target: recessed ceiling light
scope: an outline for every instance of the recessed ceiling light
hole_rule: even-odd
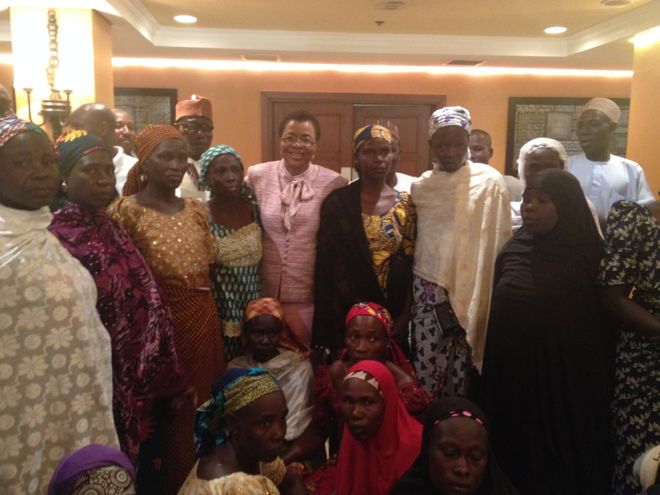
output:
[[[197,18],[195,16],[189,15],[176,15],[175,17],[174,15],[174,20],[179,23],[188,24],[193,24],[197,22]]]
[[[567,27],[563,26],[551,26],[543,30],[547,34],[561,34],[566,32],[567,31]]]
[[[406,5],[404,1],[394,0],[388,0],[377,4],[377,8],[381,9],[382,10],[399,10],[405,7],[405,5]]]
[[[627,5],[633,2],[631,1],[633,0],[601,0],[601,4],[605,6],[611,7],[615,7]]]

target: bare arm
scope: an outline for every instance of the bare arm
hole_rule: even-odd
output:
[[[600,293],[601,301],[603,305],[611,314],[620,319],[639,334],[647,338],[660,339],[660,321],[644,308],[629,298],[631,287],[626,285],[618,285],[620,286],[605,287],[601,288]]]

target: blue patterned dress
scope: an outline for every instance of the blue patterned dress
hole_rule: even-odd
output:
[[[631,495],[640,493],[642,489],[640,483],[633,474],[633,466],[635,459],[652,446],[660,444],[660,340],[649,339],[624,326],[621,330],[617,351],[615,391],[613,407],[616,452],[613,491],[614,495]],[[615,204],[609,214],[606,236],[607,251],[601,265],[600,282],[601,286],[633,286],[635,290],[633,300],[654,316],[660,319],[660,225],[648,209],[631,201],[622,201]]]

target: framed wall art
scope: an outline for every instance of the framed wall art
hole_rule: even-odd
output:
[[[528,141],[537,137],[549,137],[560,141],[564,146],[569,156],[581,152],[576,133],[577,122],[581,108],[590,98],[521,97],[510,97],[509,101],[508,116],[507,145],[505,171],[507,175],[517,175],[517,166],[516,162],[521,147]],[[621,110],[621,116],[615,134],[612,153],[625,157],[626,153],[630,99],[610,98],[618,104]]]
[[[136,132],[140,132],[146,124],[173,124],[175,116],[175,108],[177,101],[177,89],[150,88],[114,88],[115,107],[123,109],[129,113],[134,119],[136,127]]]

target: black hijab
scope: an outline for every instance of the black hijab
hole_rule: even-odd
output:
[[[597,267],[602,256],[603,245],[594,219],[578,180],[569,172],[559,169],[545,169],[534,175],[527,183],[526,190],[539,189],[548,194],[555,206],[557,214],[557,221],[555,227],[549,233],[542,235],[534,235],[526,230],[524,225],[515,233],[512,243],[519,242],[523,247],[533,248],[536,256],[575,260],[580,265],[586,267],[595,280]]]
[[[438,493],[432,484],[429,471],[429,445],[435,423],[454,417],[453,411],[464,411],[469,413],[481,423],[488,432],[489,428],[487,418],[481,409],[475,404],[467,399],[458,397],[447,397],[433,402],[427,410],[424,423],[421,450],[413,465],[395,485],[392,495],[437,495]],[[488,467],[479,489],[476,495],[518,495],[517,491],[500,468],[496,461],[491,448],[489,439],[488,452]]]

